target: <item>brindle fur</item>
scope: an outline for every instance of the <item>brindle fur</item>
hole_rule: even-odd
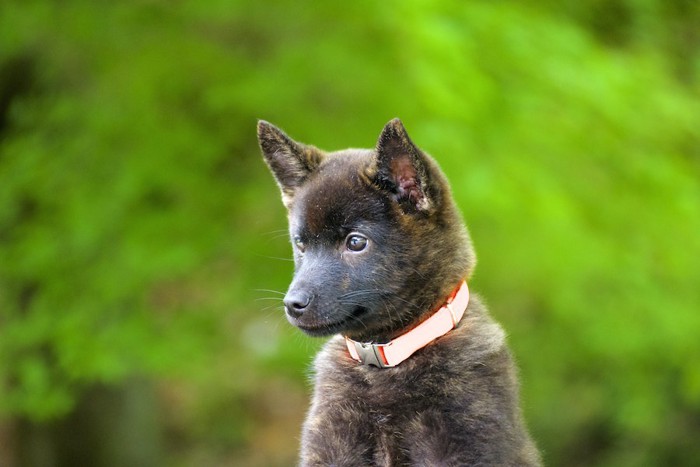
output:
[[[540,466],[540,457],[525,428],[518,404],[517,374],[501,328],[491,318],[478,296],[472,296],[464,317],[456,329],[422,349],[396,367],[381,369],[360,364],[351,358],[340,334],[362,342],[385,342],[413,328],[437,310],[462,279],[470,277],[476,261],[467,230],[452,199],[448,183],[436,163],[412,143],[399,119],[387,123],[374,150],[347,150],[329,153],[296,142],[267,122],[259,122],[258,135],[263,155],[280,187],[288,213],[292,243],[303,246],[304,252],[295,246],[295,274],[285,299],[289,321],[310,335],[339,334],[329,340],[315,360],[315,386],[312,404],[302,431],[301,466]],[[366,248],[358,253],[347,249],[346,238],[357,232],[369,239]]]

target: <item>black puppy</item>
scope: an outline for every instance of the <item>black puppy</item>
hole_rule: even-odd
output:
[[[284,300],[289,321],[311,336],[334,335],[315,360],[316,381],[312,405],[303,428],[301,455],[302,466],[540,466],[540,457],[525,428],[519,411],[517,375],[501,329],[477,297],[470,297],[466,282],[475,266],[474,252],[464,223],[452,199],[448,183],[436,163],[412,143],[399,119],[392,120],[384,127],[375,150],[351,149],[329,153],[294,141],[270,123],[258,122],[258,137],[265,160],[281,188],[283,201],[287,208],[295,261],[295,276]]]

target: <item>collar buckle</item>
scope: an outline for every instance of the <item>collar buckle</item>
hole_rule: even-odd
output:
[[[364,343],[353,341],[355,349],[361,362],[366,365],[371,365],[380,368],[387,368],[395,365],[388,365],[383,356],[383,349],[380,347],[384,347],[388,344],[382,344]]]

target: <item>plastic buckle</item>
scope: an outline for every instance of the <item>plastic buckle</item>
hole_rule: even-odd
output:
[[[355,348],[362,363],[368,365],[372,365],[379,368],[384,368],[389,367],[382,357],[379,348],[385,345],[380,344],[374,344],[354,342]]]

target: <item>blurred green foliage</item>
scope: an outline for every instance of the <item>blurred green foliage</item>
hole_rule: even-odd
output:
[[[160,382],[170,436],[179,447],[177,465],[202,465],[234,455],[253,465],[291,464],[297,437],[270,429],[280,417],[293,425],[303,413],[306,370],[317,345],[284,323],[277,291],[283,291],[291,275],[284,211],[256,147],[254,122],[260,117],[278,124],[297,139],[327,149],[372,146],[384,122],[399,115],[416,142],[441,162],[471,230],[480,260],[473,286],[490,304],[494,316],[505,325],[520,365],[526,417],[549,465],[700,465],[700,273],[696,270],[700,248],[700,4],[691,0],[468,2],[451,1],[351,2],[152,1],[112,2],[3,1],[0,5],[0,408],[5,418],[26,417],[37,422],[67,415],[92,384],[117,384],[143,374]]]

